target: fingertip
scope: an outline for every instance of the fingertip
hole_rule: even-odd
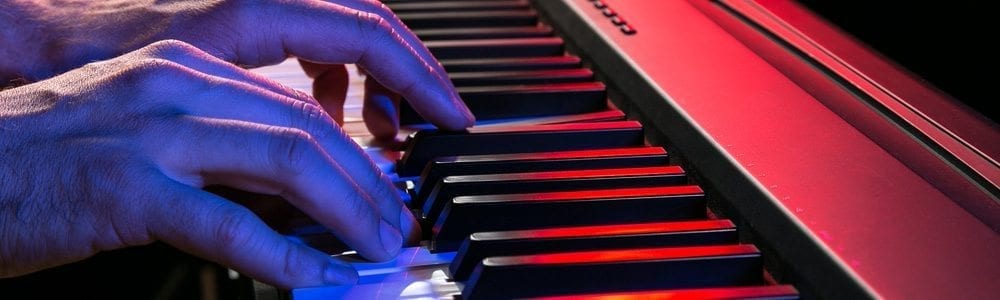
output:
[[[332,258],[327,260],[327,264],[324,270],[323,277],[324,283],[332,285],[349,285],[357,283],[359,276],[356,270],[351,266],[345,263],[340,262]]]
[[[403,237],[401,231],[384,220],[380,220],[379,233],[381,242],[384,250],[387,256],[383,259],[373,258],[373,260],[389,260],[396,256],[400,252],[403,242]]]
[[[400,225],[400,230],[403,236],[405,246],[414,246],[418,245],[422,238],[422,230],[416,218],[409,210],[404,207],[400,212],[399,219]]]

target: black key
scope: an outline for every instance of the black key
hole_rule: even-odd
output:
[[[659,147],[632,147],[628,148],[597,149],[550,152],[456,156],[436,158],[427,166],[421,176],[419,184],[416,188],[415,202],[423,203],[435,185],[445,176],[484,174],[570,170],[609,168],[617,168],[665,165],[669,163],[669,158],[665,150]]]
[[[612,109],[602,111],[582,114],[564,115],[540,117],[535,117],[515,119],[510,119],[496,120],[496,124],[504,124],[496,126],[511,126],[534,125],[564,124],[573,123],[598,122],[623,121],[627,120],[624,113],[616,109]],[[493,123],[489,121],[477,122],[481,125]]]
[[[731,286],[764,285],[763,268],[760,253],[753,245],[726,245],[716,246],[649,248],[580,252],[572,252],[519,256],[488,257],[478,266],[462,291],[462,297],[466,299],[504,299],[585,293],[615,292],[657,289],[699,288]]]
[[[480,58],[458,59],[442,59],[440,62],[447,72],[472,72],[495,71],[520,70],[536,70],[577,68],[581,67],[581,61],[579,57],[573,56],[549,56],[547,57],[524,57],[502,58]]]
[[[699,289],[681,289],[642,291],[587,294],[523,298],[534,300],[601,300],[624,299],[704,299],[727,300],[749,299],[762,300],[791,300],[800,299],[797,291],[792,285],[763,285],[761,286],[733,287],[703,288]]]
[[[525,9],[529,8],[528,2],[523,0],[507,0],[505,1],[494,0],[490,1],[433,1],[405,2],[387,3],[387,5],[393,12],[398,13],[421,11],[432,11],[436,12],[453,11],[498,10]]]
[[[422,41],[453,40],[495,39],[508,38],[550,37],[554,34],[552,30],[549,26],[521,26],[517,27],[486,27],[464,28],[436,28],[419,30],[413,31]]]
[[[470,40],[450,40],[428,41],[424,43],[430,52],[438,59],[483,58],[500,57],[528,57],[559,56],[564,54],[563,39],[556,37],[537,37],[535,38],[476,39]]]
[[[510,118],[544,116],[578,114],[608,110],[608,104],[605,87],[601,82],[588,82],[586,83],[567,83],[536,85],[508,86],[459,87],[457,89],[461,98],[477,119],[483,121]],[[399,118],[401,124],[405,125],[426,123],[405,101],[400,104]]]
[[[463,196],[452,199],[434,225],[431,246],[432,251],[455,251],[470,234],[477,232],[533,229],[549,227],[598,225],[702,219],[706,217],[705,201],[703,191],[697,186],[683,185],[648,188],[626,188],[522,194]]]
[[[475,266],[486,257],[537,254],[570,251],[583,251],[674,246],[733,244],[739,243],[735,226],[728,220],[700,220],[698,221],[621,224],[574,227],[564,227],[515,231],[481,232],[473,233],[463,243],[449,267],[452,279],[458,281],[467,280]]]
[[[517,10],[479,11],[410,12],[397,13],[397,17],[411,29],[450,27],[477,27],[500,26],[534,26],[538,23],[537,13],[529,9],[521,9]]]
[[[447,176],[435,185],[422,206],[423,217],[430,223],[436,222],[440,213],[455,197],[477,195],[549,192],[590,189],[601,189],[625,187],[639,187],[687,183],[687,178],[682,168],[678,166],[657,166],[651,167],[555,171],[475,175]],[[415,202],[411,205],[421,205]]]
[[[644,138],[641,124],[634,121],[619,121],[615,122],[603,122],[482,128],[471,128],[465,131],[453,132],[434,130],[422,130],[415,133],[409,138],[407,149],[397,166],[396,172],[402,177],[419,175],[429,161],[437,157],[466,155],[519,153],[628,147],[644,145]]]
[[[472,86],[499,85],[518,85],[541,84],[563,83],[574,82],[589,82],[594,80],[593,72],[588,69],[582,68],[577,69],[539,70],[503,71],[475,72],[455,72],[448,74],[455,87]]]

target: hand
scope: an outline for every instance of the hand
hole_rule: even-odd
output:
[[[320,107],[314,99],[218,59],[181,41],[162,41],[112,60],[93,63],[50,79],[0,92],[0,253],[0,277],[15,276],[85,258],[101,251],[162,241],[180,249],[229,266],[256,279],[286,288],[355,282],[357,274],[351,267],[334,262],[326,254],[290,241],[272,230],[246,208],[204,191],[200,187],[217,184],[254,192],[282,196],[370,260],[386,260],[397,254],[404,238],[420,233],[414,219],[404,207],[389,181]]]
[[[10,45],[22,45],[23,54],[7,56],[30,63],[6,69],[16,69],[20,75],[31,80],[39,80],[77,67],[91,61],[106,59],[138,48],[158,40],[173,39],[185,41],[222,59],[246,67],[254,67],[278,63],[290,56],[298,57],[306,72],[315,79],[314,94],[324,108],[337,120],[342,121],[347,78],[343,63],[356,63],[371,75],[366,85],[364,112],[366,124],[377,138],[393,138],[398,130],[397,112],[400,95],[425,119],[442,129],[459,130],[472,126],[475,119],[458,97],[442,68],[429,52],[387,7],[375,0],[336,0],[260,1],[238,0],[123,1],[119,0],[51,5],[36,4],[21,10],[32,12],[39,23],[29,27],[36,32],[29,38],[11,41]],[[51,37],[37,42],[39,37]]]

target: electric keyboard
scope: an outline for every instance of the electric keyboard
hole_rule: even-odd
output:
[[[801,86],[721,27],[716,6],[698,1],[385,1],[439,59],[479,123],[467,132],[440,132],[429,127],[404,103],[400,113],[406,149],[384,149],[373,145],[360,117],[361,80],[352,82],[343,127],[396,182],[409,206],[422,221],[425,237],[421,244],[406,248],[395,261],[375,263],[360,260],[321,229],[295,231],[303,240],[354,264],[361,278],[357,285],[306,288],[276,292],[278,299],[460,298],[464,299],[661,297],[782,299],[964,296],[973,298],[994,294],[1000,280],[1000,265],[991,257],[1000,251],[1000,240],[995,232],[886,150],[823,104]],[[257,71],[294,88],[309,91],[311,84],[292,60]],[[976,274],[951,287],[937,280],[967,272]],[[944,251],[940,243],[949,243],[957,252]]]

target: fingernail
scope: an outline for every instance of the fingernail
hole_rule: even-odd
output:
[[[402,236],[399,230],[384,220],[380,220],[380,237],[383,247],[388,254],[393,257],[398,254],[402,244]]]
[[[358,280],[358,275],[356,270],[349,265],[330,259],[324,271],[324,280],[326,284],[344,285],[355,284]]]
[[[405,246],[412,246],[418,244],[421,238],[421,227],[413,214],[409,210],[404,207],[401,211],[399,217],[400,230],[405,242]]]

